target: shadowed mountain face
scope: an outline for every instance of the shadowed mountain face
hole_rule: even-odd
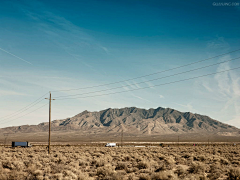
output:
[[[210,117],[192,113],[188,112],[184,113],[173,109],[167,108],[147,109],[149,110],[133,107],[128,108],[116,109],[111,109],[111,108],[97,112],[91,112],[85,111],[71,118],[60,120],[56,120],[52,122],[52,131],[77,131],[81,133],[94,134],[110,134],[120,132],[122,131],[129,134],[144,135],[160,135],[176,133],[217,133],[221,132],[222,133],[226,132],[236,134],[239,130],[239,129],[212,119]],[[0,132],[8,132],[12,133],[21,132],[25,133],[40,132],[48,131],[48,123],[41,123],[37,125],[26,125],[14,127],[11,127],[0,129]]]

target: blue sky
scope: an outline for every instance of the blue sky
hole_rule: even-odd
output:
[[[41,122],[48,121],[48,105],[30,114],[30,112],[48,103],[47,100],[40,103],[25,111],[14,116],[6,117],[33,102],[47,92],[56,90],[81,88],[119,81],[169,69],[235,50],[240,48],[240,5],[214,5],[215,1],[204,0],[199,2],[187,1],[183,2],[175,1],[96,1],[37,1],[33,0],[15,1],[2,0],[0,4],[0,104],[1,120],[0,127],[12,126],[24,124],[36,124]],[[228,72],[174,84],[149,88],[142,90],[110,95],[79,99],[69,99],[52,102],[52,119],[61,119],[73,116],[85,110],[96,111],[108,108],[119,108],[131,106],[143,108],[169,107],[185,112],[189,111],[209,116],[220,121],[240,127],[240,73],[238,69]],[[93,94],[96,95],[151,86],[228,69],[240,66],[239,60],[237,60],[181,75],[140,84],[136,83],[166,76],[230,59],[240,57],[240,51],[187,67],[121,83],[89,89],[81,89],[73,91],[57,92],[51,92],[54,97],[85,93],[121,86],[132,85],[114,90]],[[224,4],[226,1],[217,1]]]

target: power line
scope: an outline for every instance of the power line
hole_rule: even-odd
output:
[[[232,51],[206,59],[187,64],[173,68],[166,70],[161,71],[149,74],[142,76],[129,79],[115,82],[111,83],[94,86],[82,88],[54,91],[53,92],[65,91],[69,91],[83,89],[91,88],[96,87],[104,86],[112,84],[115,84],[145,77],[173,70],[188,66],[202,62],[218,57],[235,52],[239,51],[240,49],[239,49]],[[56,100],[59,100],[70,99],[85,98],[90,97],[101,96],[105,95],[114,94],[132,91],[149,88],[158,86],[170,84],[183,81],[189,80],[202,77],[211,75],[228,71],[236,69],[239,69],[240,67],[236,68],[209,74],[194,77],[176,81],[171,82],[142,88],[138,88],[130,90],[116,92],[98,95],[88,96],[83,97],[67,98],[61,98]],[[40,99],[44,96],[49,93],[47,93],[45,94],[33,102],[25,107],[9,115],[8,115],[1,118],[6,118],[2,121],[4,121],[18,115],[27,110],[31,108],[41,102],[44,99]],[[141,82],[139,83],[134,83],[136,84],[140,84],[146,82],[152,81],[164,78],[178,75],[204,68],[219,64],[238,59],[240,57],[233,59],[210,65],[198,68],[184,72],[179,73],[163,77],[150,80]],[[67,96],[60,96],[57,98],[61,97],[64,97],[75,96],[93,93],[98,92],[115,89],[123,87],[127,87],[125,86],[119,86],[121,87],[117,87],[109,89],[80,94],[71,95]],[[45,106],[46,104],[39,108],[29,113],[24,115],[17,118],[15,119],[18,119],[35,111]],[[126,86],[130,86],[132,85],[128,85]],[[0,123],[0,124],[4,124],[2,123]]]
[[[240,58],[239,56],[238,58],[236,58],[224,61],[218,63],[210,64],[212,65],[203,66],[199,68],[194,69],[182,72],[162,77],[149,80],[140,82],[139,83],[129,84],[124,86],[120,86],[112,88],[105,89],[103,90],[95,91],[84,93],[71,95],[61,96],[56,97],[54,98],[70,97],[81,95],[90,94],[100,92],[112,90],[126,87],[134,85],[136,85],[148,82],[155,81],[157,80],[166,78],[178,75],[183,74],[194,71],[202,69],[216,65],[217,65],[231,61],[235,60]]]
[[[9,121],[1,123],[0,124],[4,124],[18,119],[30,114],[42,108],[47,105],[49,105],[47,104],[49,103],[45,104],[42,106],[24,115]]]
[[[176,81],[174,81],[166,83],[150,86],[141,88],[137,88],[135,89],[122,91],[110,93],[97,95],[89,96],[81,97],[69,98],[55,99],[58,100],[73,99],[78,99],[83,98],[94,97],[107,95],[114,94],[122,93],[127,92],[138,90],[145,89],[153,87],[166,85],[175,83],[189,80],[198,78],[208,76],[215,74],[221,73],[237,69],[239,69],[240,67],[235,68],[230,69],[222,71],[221,71],[214,73],[207,74],[199,76],[197,76],[190,78],[180,80]]]
[[[104,86],[115,84],[128,81],[138,79],[145,77],[146,77],[157,74],[169,71],[178,69],[184,67],[188,66],[202,62],[222,56],[232,53],[239,51],[240,51],[240,49],[239,49],[232,51],[222,54],[209,58],[198,61],[195,61],[195,62],[183,65],[173,68],[172,68],[165,70],[149,74],[133,78],[120,81],[116,81],[116,82],[109,83],[93,86],[92,86],[81,88],[72,89],[58,90],[50,91],[53,92],[70,91],[83,89],[87,89],[92,88]]]
[[[22,108],[19,110],[11,114],[1,117],[0,118],[1,119],[6,119],[4,118],[11,116],[9,117],[14,116],[16,116],[13,114],[17,114],[15,113],[19,114],[34,106],[43,100],[45,99],[41,99],[47,94],[49,93],[47,93],[43,95],[39,98],[28,105],[23,108]]]
[[[20,112],[16,114],[2,120],[3,121],[10,119],[26,111],[36,105],[43,101],[45,99],[43,99],[39,101],[34,104],[23,111]]]

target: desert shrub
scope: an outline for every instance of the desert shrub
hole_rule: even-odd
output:
[[[79,159],[78,162],[79,166],[88,166],[90,164],[89,160],[81,159]]]
[[[137,172],[140,173],[144,173],[151,174],[153,171],[150,169],[141,169]]]
[[[5,168],[12,170],[14,168],[14,164],[13,166],[12,161],[8,160],[4,160],[6,161],[2,161],[2,167]]]
[[[188,170],[190,174],[191,173],[196,174],[200,174],[205,172],[205,165],[203,163],[197,162],[192,162],[192,163]]]
[[[191,156],[191,154],[187,153],[182,156],[182,157],[187,159],[188,158],[192,157]]]
[[[149,175],[147,174],[140,174],[139,176],[139,180],[150,180],[151,179]]]
[[[41,170],[35,170],[33,174],[36,176],[42,176],[43,175],[43,171]]]
[[[216,179],[217,179],[221,176],[222,172],[222,168],[220,164],[218,163],[214,164],[213,163],[210,167],[210,172],[209,170],[208,178],[213,180]]]
[[[66,169],[66,166],[63,164],[54,164],[56,165],[52,165],[51,168],[51,173],[55,174],[60,173],[64,172],[62,171]],[[43,169],[44,171],[44,168]]]
[[[128,155],[127,154],[124,158],[123,157],[124,161],[130,161],[132,158]]]
[[[115,170],[127,170],[127,164],[123,162],[119,162],[116,167]]]
[[[96,159],[92,160],[92,165],[96,165],[94,166],[99,167],[104,166],[105,162],[105,160],[101,158],[100,159]]]
[[[165,163],[164,162],[160,162],[158,166],[156,168],[155,172],[159,172],[162,171],[167,170],[167,167]]]
[[[105,162],[112,162],[113,160],[112,156],[111,156],[108,154],[104,156]]]
[[[115,173],[110,175],[109,175],[104,178],[104,179],[109,180],[123,180],[124,179],[124,175],[120,173]]]
[[[63,174],[61,173],[55,173],[57,174],[53,174],[53,178],[57,180],[62,180],[63,178]]]
[[[104,177],[113,175],[114,171],[113,171],[112,167],[106,166],[101,167],[97,168],[97,174],[95,175],[100,176]]]
[[[186,175],[184,179],[189,180],[207,180],[207,177],[203,175],[195,174],[188,174],[187,177]]]
[[[135,155],[135,160],[136,162],[140,162],[144,160],[143,159],[141,156],[137,155],[136,157]]]
[[[128,173],[137,172],[138,170],[138,168],[137,167],[133,167],[131,168],[127,168],[126,171]]]
[[[228,173],[228,178],[231,180],[240,180],[240,168],[238,167],[236,168],[230,168],[229,172]]]
[[[28,177],[28,179],[34,179],[34,176],[25,174],[25,173],[20,171],[12,170],[11,173],[7,173],[6,176],[7,174],[7,180],[10,179],[12,180],[25,179],[27,175]]]
[[[194,161],[195,160],[199,161],[204,162],[206,158],[204,155],[201,155],[194,157]]]
[[[220,163],[226,165],[230,164],[229,163],[229,162],[226,158],[222,157],[220,157]]]
[[[176,180],[179,178],[172,172],[174,171],[169,170],[171,171],[163,171],[155,173],[152,174],[151,177],[152,180],[169,180],[174,179],[172,180]]]
[[[147,169],[149,166],[149,162],[145,160],[144,161],[140,161],[137,165],[138,168],[141,169]]]
[[[34,178],[37,180],[44,180],[44,176],[40,175],[39,175]]]
[[[134,173],[129,175],[127,180],[134,180],[135,178],[134,179],[135,175]]]
[[[195,180],[206,179],[206,172],[208,179],[239,179],[240,147],[220,147],[220,146],[204,148],[185,147],[181,146],[179,148],[175,147],[153,148],[123,148],[83,147],[67,146],[57,147],[52,146],[52,155],[47,155],[45,147],[35,147],[27,149],[20,148],[12,149],[4,149],[0,157],[0,180],[17,179],[35,179],[41,180],[54,179],[60,179],[64,180],[71,179],[107,179],[111,180],[132,179],[136,180],[140,178],[144,179],[190,179]],[[212,154],[215,150],[215,155]]]
[[[240,165],[240,161],[238,160],[232,160],[232,164]]]
[[[79,172],[78,176],[78,180],[90,180],[93,178],[90,178],[88,174],[83,172]]]
[[[184,177],[184,176],[186,173],[185,169],[181,166],[177,166],[175,172],[179,177]]]
[[[168,156],[165,160],[166,163],[170,165],[176,164],[175,163],[175,161],[173,157],[171,155],[169,158]]]
[[[6,173],[0,172],[0,179],[3,180],[7,180],[7,176],[8,177]]]
[[[177,155],[175,158],[176,164],[186,164],[187,159],[180,157],[182,156]]]
[[[160,154],[158,158],[160,159],[158,160],[163,160],[167,157],[166,156],[162,154],[161,155]]]
[[[71,171],[69,170],[63,170],[63,173],[64,177],[67,177],[71,179],[77,179],[77,175]]]

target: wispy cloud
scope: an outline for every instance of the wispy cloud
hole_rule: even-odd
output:
[[[160,98],[164,98],[164,96],[163,95],[159,95]]]
[[[221,37],[217,36],[216,38],[212,40],[207,43],[207,48],[212,49],[217,49],[221,48],[221,49],[225,48],[229,48],[229,44],[225,41],[224,37]]]
[[[203,81],[202,84],[203,87],[210,92],[213,92],[213,89],[212,88],[207,81]]]
[[[180,106],[185,108],[186,109],[190,112],[197,112],[197,110],[193,108],[191,101],[190,103],[186,104],[187,105],[184,104],[174,103]]]
[[[94,68],[90,63],[86,63],[83,59],[78,57],[81,53],[96,51],[99,53],[106,52],[104,53],[109,54],[109,49],[103,45],[92,36],[79,26],[75,25],[70,21],[58,14],[52,13],[50,8],[44,6],[44,3],[37,1],[32,2],[28,2],[28,6],[19,5],[23,13],[32,20],[34,21],[36,28],[40,31],[44,33],[48,40],[61,49],[74,59],[77,60],[90,69],[96,72],[100,72],[98,68]],[[36,6],[36,3],[38,8],[33,8],[31,7]]]
[[[137,88],[141,88],[141,86],[134,81],[132,81],[133,83]]]
[[[0,90],[0,96],[5,96],[12,95],[10,96],[14,95],[23,96],[27,96],[27,94],[16,92],[18,91],[6,90]]]
[[[121,83],[121,87],[122,86],[124,90],[130,90],[130,88],[128,86],[124,85]]]
[[[126,82],[127,86],[133,88],[131,89],[136,89],[136,86],[133,84],[127,81]]]
[[[137,98],[138,99],[143,100],[148,102],[152,102],[142,97],[136,95],[132,93],[131,93],[133,97]]]
[[[10,55],[18,59],[19,59],[24,62],[32,65],[33,64],[28,61],[22,58],[20,58],[20,57],[13,54],[1,48],[0,49],[1,50]]]
[[[240,115],[238,116],[236,116],[232,119],[228,121],[227,122],[227,123],[236,127],[240,128]]]
[[[215,77],[214,77],[218,85],[218,90],[222,95],[226,97],[227,101],[226,105],[225,103],[225,108],[227,108],[230,106],[227,104],[231,104],[234,103],[239,97],[240,99],[240,79],[238,75],[237,75],[235,71],[227,71],[229,72],[220,73],[215,75]],[[230,62],[222,64],[217,68],[217,71],[220,71],[230,69]],[[224,59],[228,58],[229,57],[225,57]]]
[[[156,88],[152,87],[153,86],[155,85],[150,82],[145,82],[145,83],[149,88],[154,89]],[[146,81],[145,79],[144,81]]]
[[[215,74],[214,78],[210,78],[212,77],[202,79],[201,84],[203,88],[209,92],[204,94],[212,100],[222,101],[220,102],[222,103],[218,105],[221,106],[221,110],[220,110],[223,118],[226,119],[232,119],[226,122],[228,123],[239,127],[239,123],[237,117],[240,117],[240,81],[239,72],[237,71],[227,71],[227,72]],[[222,37],[217,36],[216,38],[212,40],[207,43],[207,48],[212,51],[224,51],[228,51],[231,49],[229,43],[224,39],[226,38]],[[220,64],[217,68],[216,72],[230,69],[234,66],[234,62],[228,62]],[[227,60],[232,58],[231,55],[226,55],[218,59],[219,62]]]
[[[100,45],[100,46],[106,53],[110,53],[109,52],[108,48],[105,47]]]
[[[226,71],[228,72],[220,73],[216,74],[213,79],[206,79],[202,82],[202,86],[211,94],[210,98],[214,99],[215,97],[223,102],[221,110],[222,114],[224,114],[230,118],[232,119],[226,122],[237,126],[238,122],[237,118],[232,118],[232,116],[237,117],[239,117],[240,115],[240,79],[238,71]],[[216,72],[231,69],[231,64],[232,63],[228,62],[219,65],[216,70]],[[232,58],[228,55],[225,56],[219,59],[219,61],[223,61]]]

